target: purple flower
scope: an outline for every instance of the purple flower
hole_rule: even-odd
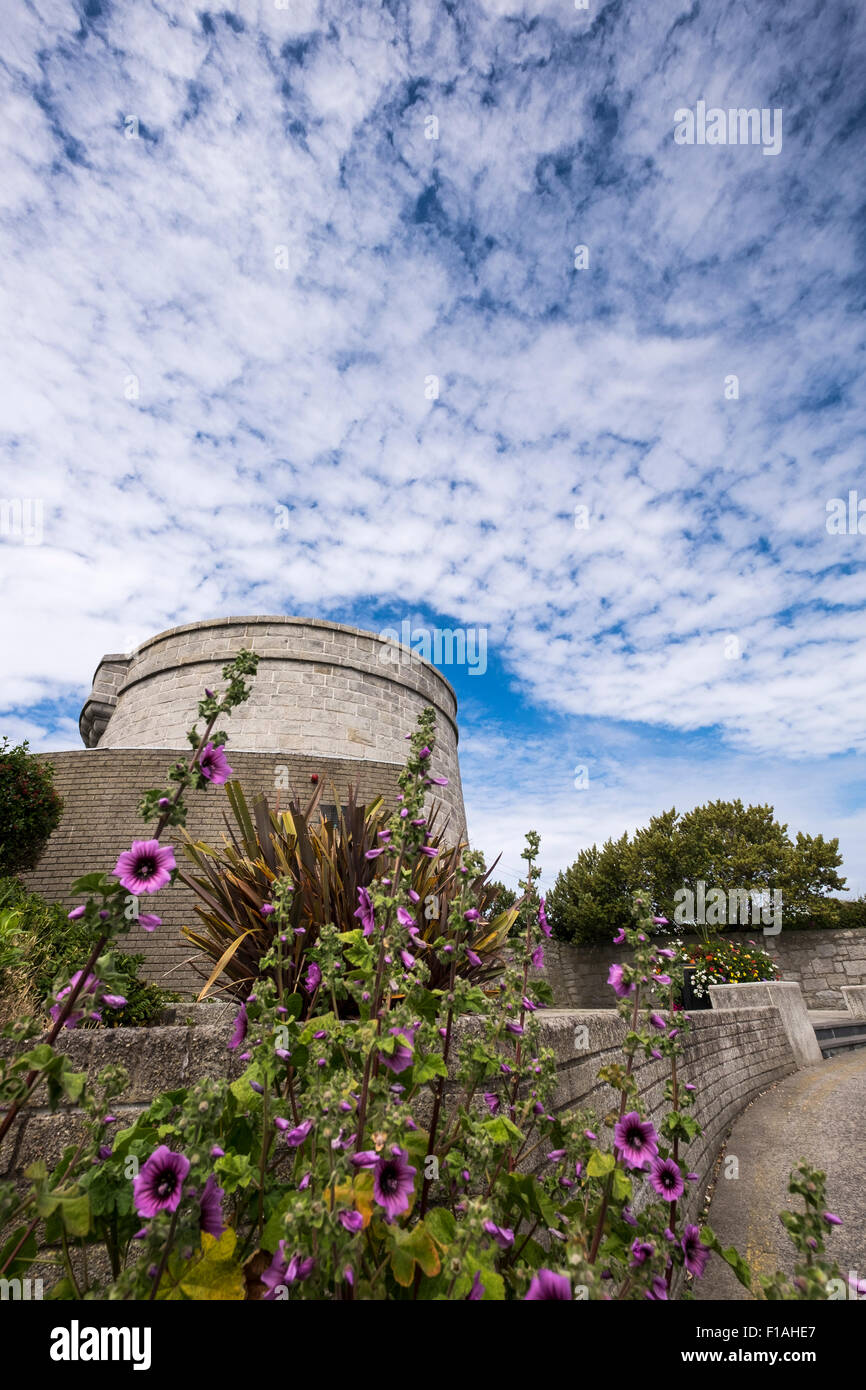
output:
[[[485,1291],[485,1286],[481,1283],[480,1271],[476,1271],[470,1291],[466,1297],[466,1301],[480,1301]]]
[[[667,1291],[667,1286],[665,1278],[659,1274],[653,1277],[651,1288],[646,1291],[645,1298],[651,1301],[667,1301],[668,1296]]]
[[[545,899],[541,897],[538,910],[538,922],[547,938],[551,938],[551,927],[546,916],[545,905]]]
[[[703,1276],[711,1249],[700,1242],[700,1231],[698,1225],[686,1225],[681,1245],[684,1255],[685,1269],[698,1278]]]
[[[612,987],[617,997],[623,998],[635,992],[636,987],[633,982],[629,983],[624,980],[624,975],[623,966],[617,963],[610,965],[607,983]]]
[[[489,1092],[483,1094],[483,1099],[491,1115],[495,1115],[499,1109],[500,1103],[499,1097],[495,1093]]]
[[[380,856],[384,851],[384,847],[376,847],[378,848],[371,849],[365,852],[365,859],[371,860]]]
[[[408,911],[403,906],[398,906],[396,914],[398,920],[401,925],[407,928],[414,928],[416,924],[414,919]]]
[[[681,1196],[684,1190],[684,1184],[681,1172],[674,1160],[669,1158],[663,1160],[657,1157],[652,1161],[649,1182],[659,1196],[669,1201],[675,1201]]]
[[[378,1160],[374,1172],[374,1198],[385,1210],[386,1220],[390,1222],[398,1215],[408,1210],[410,1196],[414,1190],[414,1178],[417,1170],[407,1163],[407,1152],[394,1145],[389,1156],[382,1155]]]
[[[654,916],[652,920],[654,924],[659,925],[668,925],[668,919],[663,916]]]
[[[371,934],[375,926],[374,908],[371,896],[366,888],[359,886],[358,891],[359,906],[353,915],[361,921],[363,928],[363,934],[366,938]]]
[[[213,1145],[210,1152],[211,1157],[217,1158],[225,1156],[225,1152],[219,1145]]]
[[[223,747],[208,742],[202,749],[198,763],[199,769],[204,777],[215,785],[222,785],[232,776],[233,770],[228,764]]]
[[[312,994],[316,991],[321,983],[322,977],[321,969],[317,962],[312,961],[309,966],[303,982],[303,987],[307,993]]]
[[[356,1233],[362,1229],[364,1221],[362,1213],[354,1210],[344,1210],[339,1213],[338,1218],[344,1229],[351,1233]]]
[[[620,928],[617,934],[613,939],[613,944],[619,945],[626,941],[626,935],[624,929]]]
[[[79,905],[68,913],[68,920],[77,920],[84,916],[86,909],[86,905]]]
[[[200,1229],[218,1239],[222,1236],[225,1228],[222,1212],[222,1202],[224,1195],[224,1190],[218,1186],[215,1176],[210,1174],[202,1191],[200,1202]]]
[[[516,1036],[522,1036],[524,1033],[524,1027],[519,1022],[513,1021],[508,1021],[505,1026],[506,1030]]]
[[[313,1119],[307,1119],[286,1133],[286,1142],[289,1147],[295,1148],[303,1144],[313,1127]]]
[[[493,1238],[498,1246],[503,1250],[510,1249],[514,1242],[514,1233],[512,1229],[498,1226],[491,1220],[486,1220],[483,1224],[484,1231]]]
[[[631,1248],[631,1258],[629,1262],[631,1268],[636,1268],[644,1264],[654,1253],[654,1245],[636,1238],[633,1242]]]
[[[572,1293],[570,1282],[566,1276],[555,1273],[547,1269],[540,1269],[531,1282],[524,1301],[537,1301],[550,1300],[571,1301]]]
[[[273,914],[276,910],[273,904],[265,902],[261,906],[259,910],[262,917],[267,917]]]
[[[352,1155],[350,1160],[353,1166],[360,1168],[369,1168],[374,1167],[379,1163],[380,1159],[379,1154],[374,1150],[361,1151]]]
[[[264,1297],[264,1301],[274,1301],[276,1297],[276,1289],[307,1280],[315,1266],[315,1260],[311,1258],[303,1259],[297,1254],[286,1260],[285,1241],[281,1240],[270,1265],[261,1276],[263,1282],[269,1291]]]
[[[96,975],[91,973],[86,976],[76,998],[76,1005],[69,1014],[64,1024],[65,1029],[73,1029],[87,1014],[95,1020],[101,1020],[99,1006],[103,1004],[113,1008],[122,1007],[127,1001],[121,996],[102,994],[103,985]],[[49,1012],[55,1023],[60,1017],[64,1008],[63,1002],[82,979],[83,972],[79,970],[73,974],[68,984],[60,989],[54,997],[55,1001]]]
[[[826,1210],[823,1214],[823,1218],[826,1223],[831,1226],[843,1225],[842,1218]]]
[[[152,1218],[162,1211],[175,1212],[182,1198],[182,1186],[190,1168],[189,1160],[182,1154],[173,1152],[165,1145],[161,1145],[150,1156],[134,1180],[133,1186],[135,1207],[138,1214],[146,1218]]]
[[[437,848],[430,846],[420,846],[420,853],[429,858],[433,858],[438,856],[439,852]]]
[[[670,976],[666,974],[658,974],[653,977],[655,984],[666,985],[670,985],[672,981]]]
[[[538,970],[543,969],[544,963],[544,947],[540,942],[533,951],[531,959],[533,967]]]
[[[138,924],[147,932],[151,932],[158,926],[162,925],[162,918],[155,914],[149,913],[141,913],[138,918]]]
[[[481,966],[482,962],[480,956],[473,950],[467,947],[467,958],[470,964],[475,968]]]
[[[231,1040],[228,1045],[230,1050],[236,1049],[246,1038],[248,1026],[248,1021],[245,1002],[242,1004],[239,1012],[236,1016],[234,1026],[234,1032]]]
[[[648,1160],[655,1158],[658,1152],[657,1137],[653,1124],[649,1121],[643,1121],[637,1111],[631,1111],[620,1118],[616,1124],[614,1132],[615,1144],[619,1149],[626,1164],[633,1168],[644,1168]]]
[[[662,1031],[666,1030],[667,1025],[662,1017],[657,1012],[650,1015],[649,1021],[652,1026],[658,1030]]]
[[[399,1039],[393,1053],[379,1052],[379,1062],[393,1073],[398,1074],[405,1070],[413,1061],[414,1029],[408,1029],[402,1030],[396,1027],[389,1030],[389,1034]]]
[[[161,846],[157,840],[134,841],[130,849],[120,854],[113,872],[124,888],[134,895],[156,892],[168,883],[172,872],[176,867],[174,852],[172,846]]]

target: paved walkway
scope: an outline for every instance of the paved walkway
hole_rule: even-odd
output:
[[[827,1174],[827,1207],[844,1219],[829,1235],[826,1253],[837,1260],[844,1277],[851,1270],[859,1270],[859,1278],[866,1278],[866,1048],[795,1073],[754,1102],[735,1123],[724,1154],[739,1160],[739,1178],[726,1178],[723,1157],[708,1219],[724,1246],[734,1245],[757,1274],[770,1274],[779,1268],[791,1271],[797,1254],[777,1216],[783,1209],[802,1210],[801,1199],[787,1192],[788,1173],[802,1157]],[[695,1286],[697,1299],[748,1299],[749,1295],[722,1260],[712,1254],[704,1278]]]

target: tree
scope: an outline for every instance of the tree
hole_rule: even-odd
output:
[[[0,876],[15,875],[35,867],[49,837],[60,821],[63,802],[53,786],[53,766],[29,754],[27,741],[13,747],[5,736],[0,751]]]
[[[580,852],[575,863],[559,875],[546,900],[546,910],[555,938],[576,943],[608,942],[621,926],[632,925],[631,896],[638,886],[628,836],[624,834],[618,841],[607,840],[600,849],[596,845]]]
[[[785,927],[840,925],[844,906],[827,895],[846,886],[837,870],[842,862],[837,840],[799,833],[793,841],[770,805],[744,806],[741,800],[718,800],[679,814],[675,808],[662,812],[634,834],[580,852],[574,864],[560,874],[548,899],[548,910],[555,937],[576,942],[609,942],[620,926],[629,921],[629,900],[637,891],[646,894],[656,914],[685,927],[693,921],[705,896],[723,905],[721,917],[714,912],[705,916],[708,926],[757,928],[760,924],[760,895],[777,894]],[[695,915],[682,904],[693,904]]]

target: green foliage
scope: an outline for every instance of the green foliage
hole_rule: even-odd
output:
[[[29,891],[15,878],[0,879],[0,993],[13,972],[23,973],[37,1001],[45,1008],[51,1002],[57,982],[67,978],[87,959],[93,939],[92,929],[85,919],[69,920],[67,909],[61,905],[48,903],[37,894]],[[113,1011],[105,1021],[113,1026],[143,1026],[153,1022],[169,1002],[178,996],[138,977],[144,955],[114,952],[112,961],[117,989],[128,1001],[124,1009]]]
[[[828,895],[845,887],[845,880],[837,871],[842,862],[837,840],[799,833],[792,839],[769,805],[745,806],[738,800],[726,802],[719,800],[680,814],[673,808],[652,818],[647,827],[580,852],[575,862],[559,875],[546,904],[555,937],[577,943],[607,943],[628,921],[630,896],[645,893],[656,914],[685,927],[682,890],[697,894],[699,881],[706,889],[739,890],[747,894],[777,891],[781,896],[785,928],[841,925],[847,908],[846,925],[859,925],[866,917],[866,906],[858,913],[857,904],[839,904]],[[754,929],[758,925],[756,908],[749,906],[749,921],[729,925]]]
[[[200,898],[195,910],[204,927],[184,929],[184,934],[214,965],[204,992],[223,975],[246,993],[260,973],[262,957],[273,947],[276,916],[262,916],[262,906],[272,903],[277,883],[287,908],[284,922],[293,932],[296,972],[301,975],[305,958],[316,946],[323,926],[336,921],[344,930],[347,962],[359,969],[371,949],[362,937],[358,920],[359,888],[372,892],[383,872],[382,836],[390,822],[381,797],[363,806],[352,788],[344,805],[334,790],[335,817],[320,815],[321,784],[305,805],[292,796],[285,810],[272,811],[263,796],[248,805],[239,782],[231,781],[226,789],[234,823],[229,825],[229,837],[220,849],[188,838],[184,848],[197,873],[181,869],[178,875]],[[476,967],[464,961],[462,969],[477,981],[484,981],[497,971],[501,950],[518,910],[511,903],[495,915],[491,914],[497,886],[490,883],[481,858],[468,852],[465,845],[446,846],[437,828],[438,817],[435,809],[425,823],[427,843],[436,856],[418,855],[412,870],[412,891],[417,894],[421,939],[427,942],[446,930],[452,903],[462,895],[480,915],[470,943],[482,963]],[[446,965],[431,961],[433,987],[438,987],[447,976]]]
[[[5,736],[0,749],[0,876],[13,875],[32,870],[36,865],[48,839],[60,821],[63,803],[53,784],[53,765],[30,754],[27,741],[13,747]]]

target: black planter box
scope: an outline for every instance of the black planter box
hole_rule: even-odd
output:
[[[696,966],[685,966],[682,999],[683,1009],[688,1012],[699,1010],[707,1010],[713,1006],[708,992],[699,997],[694,994],[694,978],[696,971]]]

